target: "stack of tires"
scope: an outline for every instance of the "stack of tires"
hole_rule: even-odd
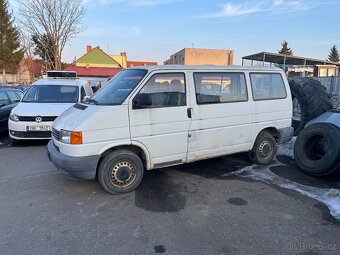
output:
[[[289,80],[290,89],[292,94],[293,104],[293,119],[292,123],[296,136],[305,127],[306,123],[322,114],[323,113],[333,108],[328,95],[324,86],[318,81],[311,78],[305,78],[300,77]]]
[[[329,97],[325,89],[320,82],[310,78],[296,78],[289,81],[293,100],[293,126],[295,131],[295,135],[298,135],[294,148],[294,155],[298,166],[306,173],[316,176],[322,176],[334,173],[340,168],[340,127],[333,123],[327,123],[327,121],[314,122],[305,128],[307,123],[333,108]],[[340,118],[340,111],[334,111],[334,114]]]

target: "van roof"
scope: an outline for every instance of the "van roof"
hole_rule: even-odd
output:
[[[31,85],[62,85],[73,86],[77,86],[79,87],[86,84],[87,82],[88,81],[77,79],[62,79],[48,78],[46,79],[42,79],[38,80]]]
[[[159,65],[155,66],[141,66],[130,68],[131,69],[142,69],[150,71],[161,70],[229,70],[250,71],[254,70],[259,71],[282,71],[282,69],[277,67],[268,67],[258,66],[254,67],[248,66],[240,66],[232,65],[234,66],[218,65]]]

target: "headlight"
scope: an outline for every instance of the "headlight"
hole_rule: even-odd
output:
[[[77,132],[64,130],[60,130],[59,140],[63,143],[70,144],[81,144],[83,143],[82,138],[82,132]]]
[[[69,144],[70,144],[70,140],[71,132],[66,130],[60,130],[59,140],[64,143]]]
[[[17,115],[13,113],[11,113],[9,117],[10,120],[17,122],[19,121],[19,119]]]

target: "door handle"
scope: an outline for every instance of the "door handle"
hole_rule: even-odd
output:
[[[192,116],[192,112],[193,108],[188,108],[187,110],[187,114],[188,118],[190,118],[191,120]]]

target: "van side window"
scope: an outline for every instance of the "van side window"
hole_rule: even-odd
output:
[[[215,104],[219,103],[240,102],[247,101],[248,99],[247,89],[245,77],[244,73],[217,73],[194,73],[194,78],[197,104]]]
[[[251,73],[250,76],[251,83],[252,87],[253,97],[254,100],[262,100],[279,99],[283,99],[287,97],[287,95],[284,83],[281,74],[277,73]]]
[[[133,100],[133,109],[149,108],[168,107],[185,106],[186,104],[185,79],[185,75],[182,73],[164,73],[160,74],[156,74],[151,77],[139,93]]]

